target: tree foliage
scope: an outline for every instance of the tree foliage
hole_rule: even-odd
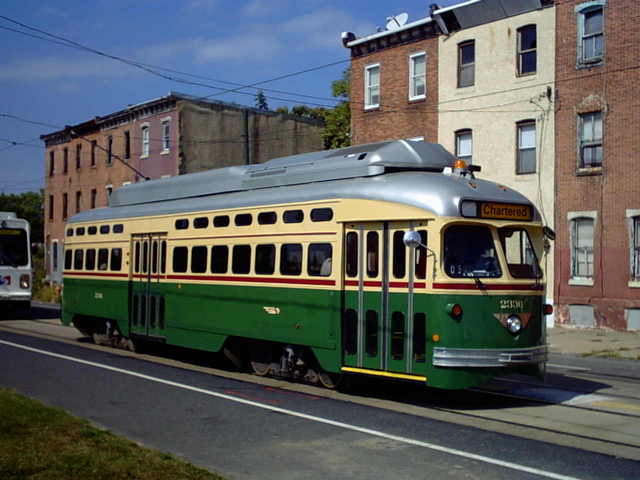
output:
[[[267,99],[263,91],[259,90],[256,95],[255,98],[255,106],[257,109],[266,111],[269,110]]]
[[[0,194],[0,211],[16,212],[17,217],[25,219],[30,222],[31,230],[31,241],[35,243],[42,243],[44,238],[43,211],[43,196],[42,191],[38,192],[27,192],[19,194]]]
[[[351,114],[349,98],[350,82],[350,69],[346,69],[343,73],[342,78],[332,82],[332,93],[334,97],[340,99],[340,103],[332,109],[328,109],[324,111],[325,127],[323,133],[325,148],[331,149],[345,147],[351,144],[350,126],[351,118]]]

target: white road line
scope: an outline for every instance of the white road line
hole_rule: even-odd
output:
[[[568,370],[581,371],[591,371],[591,369],[590,368],[578,367],[566,365],[547,363],[546,365],[549,367],[559,368]]]
[[[492,458],[413,439],[385,433],[380,431],[366,428],[290,410],[260,403],[180,383],[127,370],[39,349],[11,342],[0,340],[1,344],[41,354],[119,373],[190,391],[263,409],[336,427],[407,444],[462,457],[502,467],[558,480],[578,480],[577,478],[563,475]]]

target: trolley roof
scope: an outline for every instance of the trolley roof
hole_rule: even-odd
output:
[[[394,202],[421,208],[440,216],[460,216],[459,203],[463,200],[471,200],[532,205],[525,197],[510,189],[492,182],[456,175],[443,174],[445,167],[453,167],[455,158],[440,145],[418,141],[396,140],[341,149],[310,153],[275,159],[263,164],[238,167],[231,167],[141,183],[124,187],[113,192],[109,208],[89,210],[78,214],[70,219],[70,223],[233,208],[250,207],[343,198],[355,198]]]

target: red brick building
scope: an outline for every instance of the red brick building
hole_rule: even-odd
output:
[[[393,31],[385,31],[357,39],[345,36],[342,43],[351,51],[351,84],[350,99],[352,120],[351,125],[352,144],[360,144],[399,138],[420,138],[432,142],[437,142],[438,66],[438,32],[435,21],[428,18],[407,24]]]
[[[167,96],[130,106],[122,110],[41,136],[45,144],[45,242],[48,278],[55,282],[61,281],[61,263],[66,219],[83,210],[107,206],[112,190],[148,178],[152,179],[247,163],[260,163],[272,158],[323,149],[322,122],[308,118],[262,110],[224,102],[200,99],[172,92]]]
[[[637,23],[640,16],[640,2],[635,0],[556,1],[556,139],[556,242],[555,297],[557,302],[556,321],[582,326],[605,327],[620,330],[640,330],[640,182],[638,178],[640,155],[640,30]]]

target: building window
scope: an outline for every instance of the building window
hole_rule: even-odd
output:
[[[91,166],[95,166],[96,164],[96,154],[97,142],[96,140],[92,140],[91,143]]]
[[[93,209],[96,208],[97,191],[96,189],[92,189],[91,192],[91,207],[89,208]]]
[[[365,68],[365,109],[379,108],[380,98],[380,64],[372,65]]]
[[[475,82],[475,41],[468,41],[458,45],[458,88],[464,87],[473,86]]]
[[[633,286],[640,286],[640,210],[627,209],[626,213],[629,223],[629,228],[630,240],[629,244],[630,248],[630,282],[639,282]]]
[[[162,149],[163,153],[170,151],[170,119],[166,119],[162,121]]]
[[[76,213],[79,213],[81,210],[81,195],[82,197],[81,191],[77,191],[76,194]]]
[[[593,278],[594,254],[594,230],[595,218],[591,218],[586,216],[580,216],[581,212],[576,212],[571,220],[571,276],[572,280],[580,279],[589,281],[590,285]]]
[[[527,75],[536,73],[537,55],[536,51],[537,47],[536,30],[536,25],[527,25],[518,29],[518,49],[517,53],[518,59],[518,75]]]
[[[81,158],[82,144],[78,143],[76,146],[76,169],[80,169],[81,167]]]
[[[107,138],[107,165],[111,165],[113,160],[113,136],[109,135]]]
[[[49,195],[49,205],[48,203],[49,211],[49,216],[48,214],[49,220],[53,220],[54,218],[54,199],[53,195]]]
[[[463,160],[468,164],[472,164],[472,155],[473,149],[472,134],[472,130],[468,129],[463,129],[465,130],[460,130],[455,133],[455,154],[459,159]]]
[[[125,159],[129,159],[130,157],[130,132],[125,130],[124,135],[124,150],[123,154]]]
[[[142,139],[142,152],[141,156],[144,157],[148,157],[149,155],[149,127],[150,126],[146,125],[141,128]]]
[[[517,156],[516,173],[519,174],[535,173],[536,169],[536,126],[535,121],[525,121],[517,123]]]
[[[113,191],[113,189],[112,185],[108,185],[104,188],[106,188],[107,196],[107,201],[108,203],[110,199]]]
[[[67,174],[68,172],[68,148],[65,147],[63,150],[63,174]]]
[[[424,51],[420,53],[417,53],[410,56],[410,68],[409,91],[409,99],[412,100],[423,99],[426,95],[426,55]]]
[[[602,112],[593,112],[579,115],[579,168],[584,168],[601,167],[603,159],[602,131]]]
[[[63,193],[62,204],[62,218],[65,219],[68,217],[68,195],[67,193]]]
[[[50,151],[50,155],[49,176],[53,176],[55,171],[55,153],[52,149],[52,151]]]
[[[586,66],[602,62],[604,50],[604,6],[607,0],[595,0],[575,7],[578,25],[577,29],[578,33],[578,44],[577,48],[578,56],[577,61],[579,66],[583,65]]]

